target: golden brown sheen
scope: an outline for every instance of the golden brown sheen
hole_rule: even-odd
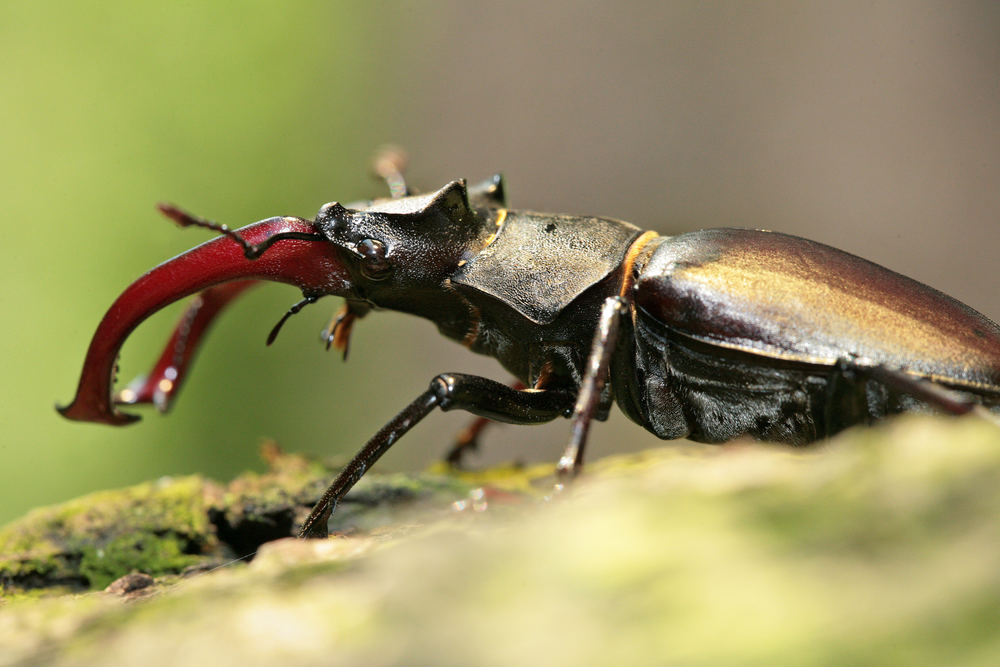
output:
[[[636,287],[637,305],[673,330],[714,345],[792,361],[831,365],[844,358],[866,366],[881,365],[951,385],[1000,391],[1000,327],[981,314],[941,292],[871,262],[822,244],[779,233],[738,229],[714,229],[671,237],[655,252]]]

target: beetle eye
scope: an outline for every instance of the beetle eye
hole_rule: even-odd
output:
[[[357,244],[357,249],[362,257],[361,271],[363,275],[371,280],[381,280],[387,277],[391,269],[391,266],[386,257],[386,245],[380,241],[372,239],[365,239]]]

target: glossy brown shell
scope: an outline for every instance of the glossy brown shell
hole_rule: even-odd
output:
[[[803,363],[832,365],[842,358],[866,366],[882,365],[953,385],[989,392],[1000,391],[1000,327],[982,314],[935,289],[856,256],[819,243],[780,233],[739,229],[711,229],[668,238],[655,251],[634,289],[637,306],[672,330],[710,344],[767,357]]]

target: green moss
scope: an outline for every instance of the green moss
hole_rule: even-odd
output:
[[[189,542],[173,533],[161,536],[146,532],[135,532],[117,536],[98,546],[89,544],[81,546],[80,574],[86,578],[91,588],[101,589],[125,573],[135,570],[155,576],[179,571],[203,561],[203,555],[186,552],[190,547]]]
[[[167,478],[119,490],[96,493],[56,506],[38,509],[0,530],[0,580],[16,587],[32,587],[57,584],[100,589],[119,576],[135,569],[155,575],[178,571],[208,556],[219,554],[220,546],[207,516],[212,487],[199,477]]]
[[[253,553],[261,543],[292,535],[336,473],[328,467],[300,456],[285,454],[270,443],[263,450],[270,469],[265,473],[245,473],[223,487],[199,477],[167,478],[123,489],[96,493],[55,506],[36,510],[0,530],[0,582],[9,591],[58,586],[74,589],[99,589],[132,570],[160,576]],[[471,485],[445,475],[367,475],[338,510],[335,527],[344,530],[372,530],[398,520],[399,507],[433,504],[447,508],[451,501],[467,493]]]

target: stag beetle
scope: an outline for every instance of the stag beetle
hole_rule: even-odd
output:
[[[323,206],[314,220],[276,216],[234,231],[164,204],[160,210],[178,223],[216,230],[219,236],[150,270],[125,290],[99,324],[88,351],[75,399],[59,412],[70,419],[121,425],[139,419],[116,409],[118,404],[151,402],[166,409],[208,324],[232,299],[261,280],[284,282],[300,287],[304,297],[277,323],[269,343],[287,317],[326,294],[343,297],[346,304],[325,331],[324,340],[345,352],[354,320],[379,307],[430,318],[443,334],[477,353],[495,357],[520,383],[510,386],[478,376],[444,372],[368,442],[335,480],[301,528],[300,537],[324,537],[334,506],[386,450],[434,408],[465,411],[492,421],[529,424],[571,417],[573,436],[556,469],[562,483],[580,471],[590,421],[606,419],[613,402],[632,420],[661,438],[717,443],[743,435],[792,444],[806,444],[858,423],[869,423],[897,412],[935,408],[956,414],[977,410],[1000,411],[1000,327],[971,308],[921,283],[829,246],[780,233],[745,229],[710,229],[666,237],[618,220],[507,210],[500,176],[470,188],[459,179],[430,194],[410,194],[398,169],[383,170],[393,198]],[[112,397],[116,356],[128,334],[153,312],[200,289],[150,376]]]

